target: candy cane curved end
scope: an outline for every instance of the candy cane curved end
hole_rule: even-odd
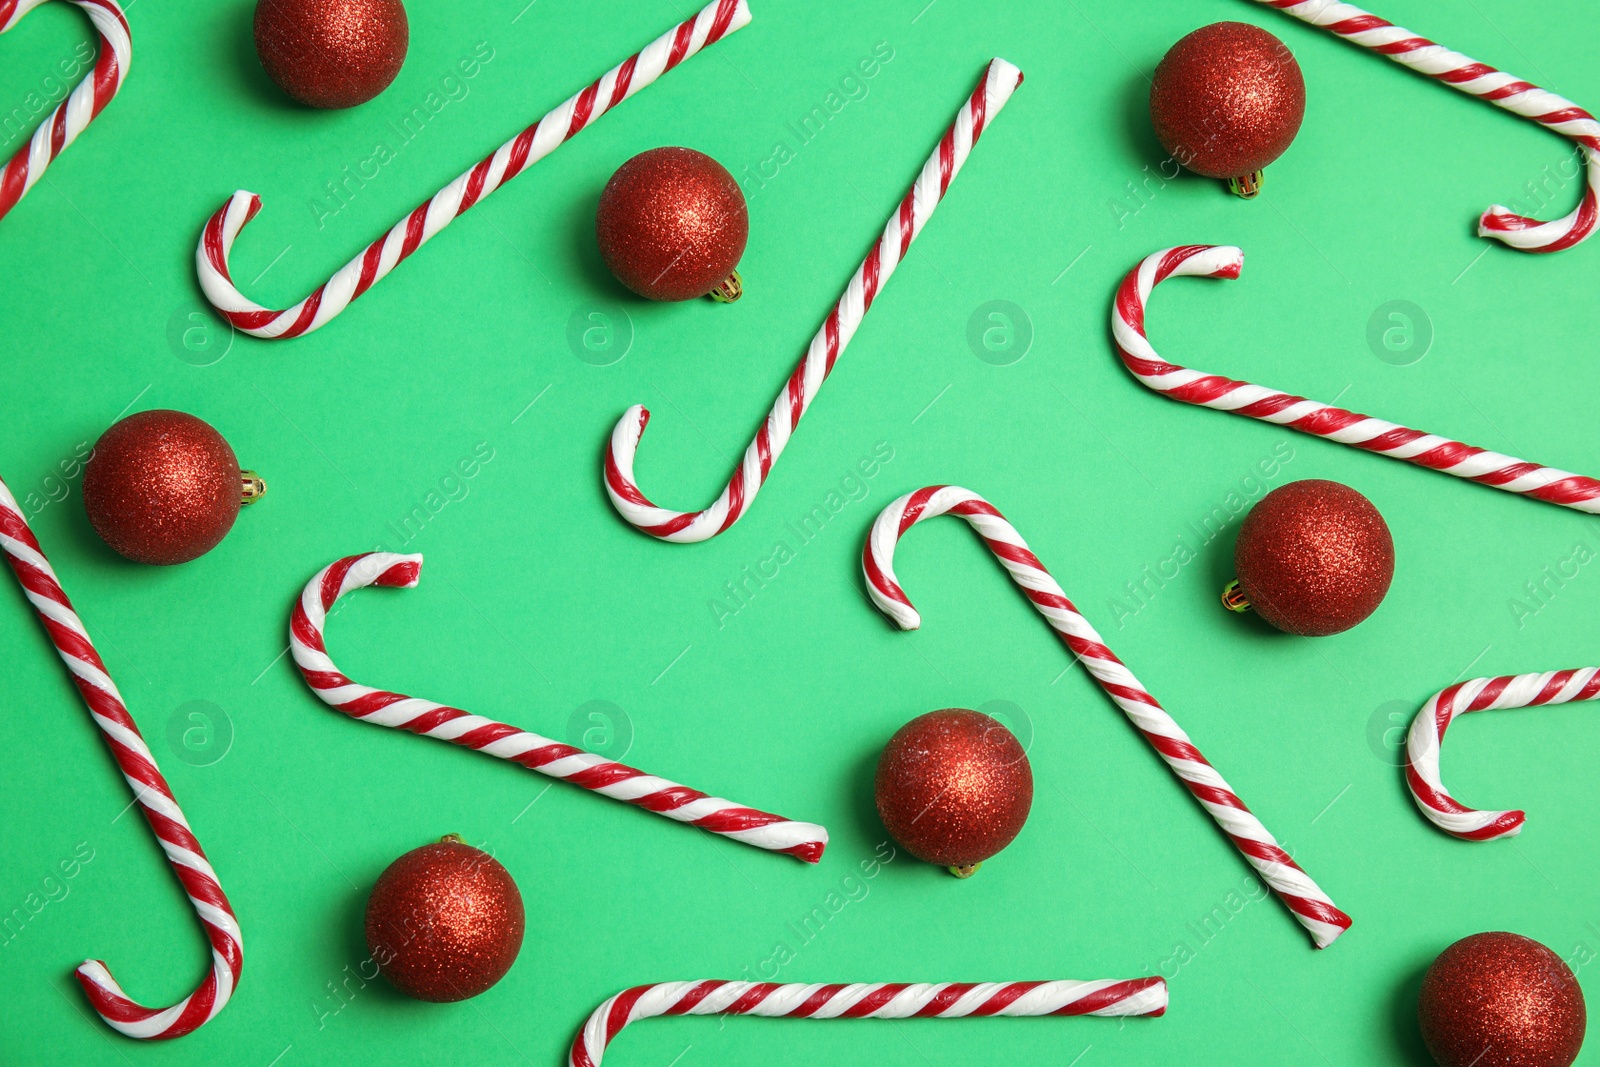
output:
[[[451,222],[612,109],[690,57],[748,24],[752,17],[746,0],[712,0],[695,15],[677,25],[556,107],[419,205],[299,303],[283,310],[268,309],[243,296],[231,279],[229,256],[238,233],[260,210],[260,199],[247,191],[238,191],[207,221],[195,257],[197,276],[208,301],[238,330],[265,339],[298,337],[324,326]]]
[[[258,316],[272,316],[272,312],[245,297],[232,282],[229,257],[234,242],[243,228],[259,213],[263,203],[258,195],[246,190],[238,190],[208,219],[195,254],[197,278],[206,298],[234,327],[259,336],[278,336],[291,323],[270,323],[264,329],[253,324]]]
[[[574,1040],[568,1059],[569,1067],[599,1067],[609,1044],[626,1025],[650,1018],[673,1015],[751,1015],[771,1018],[792,1017],[822,1020],[869,1018],[876,1019],[1057,1016],[1160,1017],[1168,1006],[1168,989],[1162,977],[1125,980],[1065,981],[995,983],[934,983],[783,984],[717,980],[681,981],[637,986],[610,997],[590,1015]]]
[[[829,839],[825,827],[796,821],[704,793],[567,744],[446,705],[362,685],[345,676],[327,654],[324,632],[329,611],[344,595],[369,586],[411,588],[419,581],[422,556],[372,552],[339,559],[312,576],[290,614],[289,641],[293,661],[316,696],[330,707],[356,720],[441,740],[508,761],[551,778],[564,781],[656,814],[757,848],[789,855],[808,863],[819,862]]]
[[[72,143],[118,93],[131,66],[131,36],[125,15],[115,0],[68,0],[88,15],[100,40],[95,64],[58,106],[44,118],[26,143],[0,169],[0,218],[4,217],[42,176],[46,168]],[[0,34],[12,29],[24,15],[48,0],[0,0]]]
[[[1236,278],[1242,266],[1242,252],[1231,246],[1190,245],[1164,249],[1145,257],[1118,285],[1109,324],[1119,357],[1129,372],[1148,389],[1177,401],[1252,418],[1508,492],[1592,514],[1600,513],[1600,480],[1516,458],[1271,388],[1193,369],[1166,360],[1153,348],[1146,333],[1146,307],[1155,286],[1168,277],[1190,275]]]
[[[1573,211],[1559,219],[1546,222],[1517,214],[1507,207],[1497,204],[1492,206],[1479,218],[1478,236],[1491,238],[1517,250],[1537,254],[1563,251],[1585,241],[1595,231],[1600,214],[1600,153],[1585,144],[1581,149],[1585,163],[1585,189],[1579,204]]]
[[[957,486],[933,485],[892,501],[875,520],[862,554],[863,571],[871,601],[903,629],[916,629],[921,620],[894,574],[893,557],[898,540],[916,523],[950,513],[966,521],[1074,656],[1274,892],[1320,948],[1328,946],[1349,928],[1352,922],[1290,856],[1211,765],[1177,723],[1107,646],[1102,637],[1080,613],[1018,532],[992,504],[972,491]],[[1226,266],[1219,258],[1212,266]]]
[[[1446,731],[1456,716],[1487,710],[1513,709],[1593,700],[1600,696],[1600,666],[1562,671],[1475,679],[1450,686],[1431,697],[1415,717],[1407,735],[1405,771],[1408,786],[1421,813],[1438,828],[1465,840],[1484,841],[1518,835],[1525,823],[1525,812],[1518,810],[1476,810],[1459,803],[1443,784],[1440,769],[1441,744]]]
[[[639,443],[649,419],[649,411],[638,404],[628,409],[614,426],[601,473],[609,498],[624,520],[649,535],[668,542],[687,543],[705,541],[732,527],[747,511],[872,304],[946,194],[980,136],[1024,79],[1021,71],[1006,60],[994,58],[885,225],[881,235],[824,320],[718,498],[701,511],[681,512],[657,506],[644,493],[635,479],[634,464]]]
[[[242,969],[242,939],[238,925],[231,913],[212,911],[228,921],[216,923],[231,939],[231,951],[224,953],[213,946],[212,972],[196,991],[173,1006],[163,1009],[144,1008],[128,997],[102,960],[87,960],[73,972],[92,1007],[110,1027],[130,1038],[164,1040],[186,1035],[217,1015],[233,995],[238,974]]]
[[[1572,101],[1445,47],[1353,5],[1335,0],[1257,0],[1462,92],[1485,101],[1564,136],[1580,146],[1587,171],[1583,196],[1577,208],[1561,219],[1545,222],[1519,215],[1500,205],[1491,206],[1480,218],[1478,233],[1525,253],[1559,252],[1583,242],[1595,232],[1600,186],[1600,121]]]

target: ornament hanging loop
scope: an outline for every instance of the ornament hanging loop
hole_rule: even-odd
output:
[[[241,505],[250,505],[260,500],[265,494],[267,490],[267,484],[262,476],[251,470],[241,470]]]
[[[734,269],[728,277],[711,290],[707,295],[714,301],[720,303],[732,303],[740,299],[743,294],[742,279],[738,271]]]
[[[1264,183],[1264,170],[1258,170],[1246,175],[1227,179],[1228,189],[1235,195],[1243,199],[1254,199],[1260,192]]]

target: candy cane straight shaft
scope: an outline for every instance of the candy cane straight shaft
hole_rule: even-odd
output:
[[[1479,219],[1479,233],[1526,252],[1543,253],[1562,251],[1586,240],[1597,227],[1597,194],[1600,190],[1600,123],[1587,111],[1571,101],[1424,38],[1350,4],[1327,0],[1257,0],[1454,88],[1557,132],[1579,144],[1587,172],[1585,190],[1578,208],[1563,218],[1548,222],[1522,216],[1501,205],[1491,206]]]
[[[128,998],[101,960],[85,961],[75,973],[94,1009],[111,1026],[127,1036],[144,1039],[174,1038],[189,1033],[218,1014],[233,994],[243,965],[240,927],[214,872],[94,646],[8,488],[0,480],[0,547],[72,678],[202,924],[212,948],[212,969],[196,990],[175,1005],[162,1009],[145,1008]]]
[[[4,217],[42,176],[46,168],[73,142],[119,91],[131,64],[131,38],[125,16],[115,0],[70,0],[90,17],[99,38],[96,65],[38,127],[28,142],[15,153],[0,172],[0,218]],[[0,34],[12,29],[24,15],[48,0],[0,0]]]
[[[670,982],[638,986],[613,996],[593,1012],[573,1043],[568,1067],[598,1067],[608,1045],[627,1024],[650,1018],[677,1015],[752,1015],[771,1018],[858,1019],[954,1018],[996,1016],[1161,1016],[1166,1010],[1169,992],[1159,976],[1128,980],[910,984],[888,983],[852,984],[781,984],[715,980]]]
[[[418,583],[422,556],[375,552],[343,558],[323,569],[306,586],[290,617],[290,644],[294,661],[317,696],[331,707],[358,720],[439,739],[491,755],[655,813],[766,850],[785,853],[811,863],[818,862],[829,838],[820,825],[796,822],[703,793],[554,740],[448,706],[354,683],[340,672],[325,652],[324,633],[327,613],[342,595],[369,586],[412,588]]]
[[[198,278],[208,300],[235,328],[261,338],[295,337],[322,327],[461,214],[550,153],[602,115],[696,53],[749,23],[751,15],[745,0],[713,0],[706,7],[580,91],[431,197],[294,307],[284,310],[269,310],[245,297],[230,280],[229,253],[239,232],[260,210],[261,200],[251,192],[240,190],[207,222],[195,255]]]
[[[1193,276],[1237,279],[1243,265],[1243,254],[1237,247],[1194,245],[1166,249],[1146,257],[1120,284],[1111,316],[1112,333],[1123,363],[1144,386],[1176,400],[1251,417],[1504,490],[1589,513],[1600,513],[1600,480],[1540,465],[1269,388],[1190,369],[1164,360],[1152,347],[1145,333],[1145,309],[1154,286],[1172,276]]]
[[[1466,840],[1481,841],[1514,836],[1520,832],[1526,817],[1524,811],[1476,810],[1458,803],[1443,784],[1440,772],[1440,749],[1445,733],[1455,716],[1486,710],[1512,709],[1593,700],[1600,696],[1600,667],[1478,679],[1457,683],[1433,696],[1416,716],[1409,731],[1406,752],[1406,781],[1424,817],[1446,832]]]
[[[604,462],[603,477],[610,500],[624,519],[647,534],[669,542],[698,542],[714,537],[735,524],[751,505],[803,417],[876,298],[940,202],[988,124],[1004,106],[1023,79],[1021,71],[1002,59],[994,59],[891,217],[880,238],[850,280],[776,400],[759,431],[747,447],[741,464],[715,502],[701,511],[681,512],[654,505],[638,485],[633,471],[638,444],[651,415],[641,404],[629,408],[615,425]]]
[[[863,554],[863,568],[872,602],[903,630],[918,629],[921,619],[896,579],[892,561],[898,540],[915,524],[948,513],[964,519],[984,541],[1016,583],[1105,692],[1124,713],[1314,939],[1317,948],[1326,947],[1350,927],[1351,921],[1291,858],[1195,746],[1188,736],[1106,645],[1101,636],[1078,611],[1013,526],[987,500],[969,490],[953,486],[931,486],[902,497],[888,505],[875,521]]]

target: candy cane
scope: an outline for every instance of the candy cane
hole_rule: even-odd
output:
[[[829,838],[826,829],[818,825],[793,821],[703,793],[551,739],[451,707],[354,683],[341,673],[325,652],[324,633],[327,613],[342,595],[369,586],[412,588],[418,583],[423,556],[373,552],[339,559],[310,579],[292,612],[289,633],[293,658],[310,688],[329,706],[358,720],[444,740],[509,761],[669,818],[763,849],[785,853],[814,864],[820,859]]]
[[[899,539],[915,524],[950,512],[967,521],[1067,646],[1167,764],[1313,938],[1317,948],[1325,948],[1350,927],[1351,921],[1290,857],[1193,744],[1188,736],[1106,645],[1099,634],[1078,611],[1013,526],[987,500],[969,490],[953,486],[929,486],[891,502],[876,519],[863,552],[863,568],[871,601],[903,630],[916,630],[922,621],[895,577],[892,558]]]
[[[669,542],[700,542],[716,536],[736,523],[751,505],[799,423],[878,295],[940,202],[990,120],[1002,109],[1024,77],[1018,68],[999,58],[991,61],[982,80],[960,111],[885,227],[882,236],[858,268],[791,375],[724,490],[712,505],[698,512],[680,512],[654,505],[644,494],[633,475],[636,450],[651,413],[640,404],[629,408],[614,427],[603,469],[604,482],[612,503],[626,521],[648,534]]]
[[[1112,333],[1122,361],[1142,384],[1159,393],[1184,402],[1243,415],[1508,491],[1589,513],[1600,513],[1600,481],[1554,468],[1546,467],[1294,395],[1168,363],[1154,351],[1145,333],[1145,308],[1153,287],[1171,276],[1195,276],[1237,279],[1243,266],[1243,253],[1237,247],[1193,245],[1166,249],[1146,257],[1120,284],[1111,316]]]
[[[72,143],[120,90],[131,62],[131,36],[125,17],[115,0],[70,0],[88,15],[99,37],[98,57],[92,73],[84,77],[36,130],[28,143],[18,150],[0,172],[0,218],[4,217],[42,176],[46,168]],[[0,34],[12,29],[24,15],[48,0],[0,0]]]
[[[197,1029],[220,1012],[234,993],[242,967],[242,935],[225,893],[99,655],[9,489],[0,480],[0,549],[60,655],[143,813],[203,925],[212,948],[212,970],[195,991],[165,1010],[146,1008],[127,997],[102,960],[86,960],[75,973],[93,1007],[108,1024],[127,1036],[143,1039],[176,1038]]]
[[[1591,668],[1476,679],[1458,683],[1434,695],[1418,713],[1409,730],[1406,751],[1406,777],[1412,795],[1423,815],[1443,831],[1467,840],[1482,841],[1518,835],[1526,818],[1523,811],[1482,811],[1459,804],[1445,787],[1440,776],[1440,748],[1445,733],[1455,716],[1486,710],[1510,709],[1593,700],[1600,696],[1600,668]]]
[[[230,280],[229,253],[240,230],[258,213],[262,202],[254,193],[239,190],[208,220],[195,256],[199,282],[209,302],[237,329],[261,338],[295,337],[322,327],[459,216],[612,109],[691,56],[749,23],[751,16],[745,0],[713,0],[695,16],[666,33],[554,109],[424,202],[298,304],[286,310],[269,310],[245,297]]]
[[[575,1039],[569,1055],[569,1067],[598,1067],[608,1045],[625,1026],[643,1019],[677,1015],[752,1015],[769,1018],[854,1019],[959,1018],[971,1016],[1162,1016],[1168,1005],[1168,988],[1160,976],[1128,980],[913,984],[893,983],[840,984],[784,984],[715,980],[686,981],[641,985],[612,996],[593,1012]]]
[[[1600,186],[1600,124],[1590,113],[1567,99],[1446,48],[1354,6],[1334,0],[1257,0],[1381,55],[1469,95],[1482,99],[1577,142],[1586,164],[1586,186],[1581,203],[1571,214],[1550,223],[1519,215],[1502,205],[1493,205],[1479,218],[1479,236],[1491,237],[1523,252],[1540,253],[1562,251],[1586,240],[1595,231]]]

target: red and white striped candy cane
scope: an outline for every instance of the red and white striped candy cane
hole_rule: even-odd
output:
[[[175,1038],[193,1031],[220,1012],[234,993],[242,967],[242,944],[239,924],[213,870],[94,646],[9,489],[0,480],[0,547],[81,695],[202,924],[212,948],[212,969],[197,989],[175,1005],[162,1009],[147,1008],[128,998],[101,960],[86,960],[75,973],[93,1007],[108,1024],[127,1036],[143,1039]]]
[[[793,821],[703,793],[557,741],[451,707],[354,683],[340,672],[325,651],[324,634],[327,613],[342,595],[369,586],[413,588],[418,582],[423,556],[373,552],[339,559],[310,579],[292,612],[289,627],[292,656],[309,686],[329,706],[357,720],[443,740],[512,762],[545,775],[758,848],[788,854],[812,864],[820,859],[829,838],[821,825]]]
[[[745,0],[713,0],[695,16],[666,33],[554,109],[424,202],[298,304],[285,310],[266,309],[243,295],[230,279],[229,254],[238,233],[258,213],[262,202],[254,193],[239,190],[208,220],[195,256],[198,279],[209,302],[238,330],[267,339],[299,336],[324,326],[452,221],[612,109],[691,56],[749,23],[751,15]]]
[[[573,1043],[569,1056],[569,1067],[598,1067],[608,1045],[625,1026],[643,1019],[679,1015],[751,1015],[770,1018],[857,1019],[955,1018],[997,1016],[1162,1016],[1168,1005],[1168,990],[1162,977],[1123,980],[1065,981],[995,983],[938,983],[784,984],[715,980],[683,981],[636,986],[611,997],[592,1013]]]
[[[1515,836],[1521,831],[1526,816],[1523,811],[1482,811],[1459,804],[1445,787],[1440,776],[1440,750],[1443,737],[1455,716],[1486,710],[1512,709],[1593,700],[1600,696],[1600,668],[1589,668],[1478,679],[1457,683],[1433,696],[1418,713],[1408,732],[1406,755],[1406,781],[1418,806],[1428,820],[1444,831],[1465,840],[1482,841]]]
[[[863,554],[863,568],[871,601],[903,630],[919,629],[921,619],[896,579],[892,560],[898,540],[917,523],[949,513],[962,518],[974,529],[1065,644],[1156,751],[1314,939],[1317,948],[1325,948],[1350,927],[1351,921],[1292,859],[1194,745],[1188,736],[1106,645],[1100,635],[1078,611],[1021,536],[993,505],[968,489],[952,486],[929,486],[891,502],[876,519]]]
[[[1120,284],[1111,316],[1112,333],[1122,361],[1143,385],[1172,399],[1251,417],[1501,489],[1589,513],[1600,513],[1600,480],[1543,466],[1291,394],[1169,363],[1156,353],[1145,334],[1145,309],[1153,287],[1173,275],[1237,279],[1243,264],[1243,253],[1237,247],[1194,245],[1166,249],[1146,257]]]
[[[70,0],[88,15],[99,37],[98,54],[94,68],[36,129],[30,140],[15,153],[0,172],[0,218],[4,217],[42,176],[46,168],[72,143],[120,90],[131,62],[131,36],[123,11],[114,0]],[[12,29],[24,15],[48,0],[0,0],[0,34]]]
[[[1444,84],[1537,123],[1578,143],[1587,171],[1585,192],[1577,209],[1563,218],[1548,222],[1522,216],[1501,205],[1493,205],[1479,218],[1479,236],[1491,237],[1523,252],[1542,253],[1561,251],[1583,242],[1596,230],[1598,194],[1600,186],[1600,123],[1587,111],[1571,101],[1424,38],[1350,4],[1327,0],[1257,0],[1381,55]]]
[[[712,505],[697,512],[681,512],[655,505],[644,494],[635,480],[634,463],[639,442],[651,415],[641,404],[630,407],[614,427],[603,468],[605,487],[614,506],[626,521],[650,535],[669,542],[697,542],[711,539],[736,523],[751,505],[805,413],[876,298],[940,202],[987,125],[1004,106],[1023,79],[1021,70],[999,58],[991,61],[982,80],[962,108],[887,223],[881,236],[851,279],[784,387],[724,490]]]

